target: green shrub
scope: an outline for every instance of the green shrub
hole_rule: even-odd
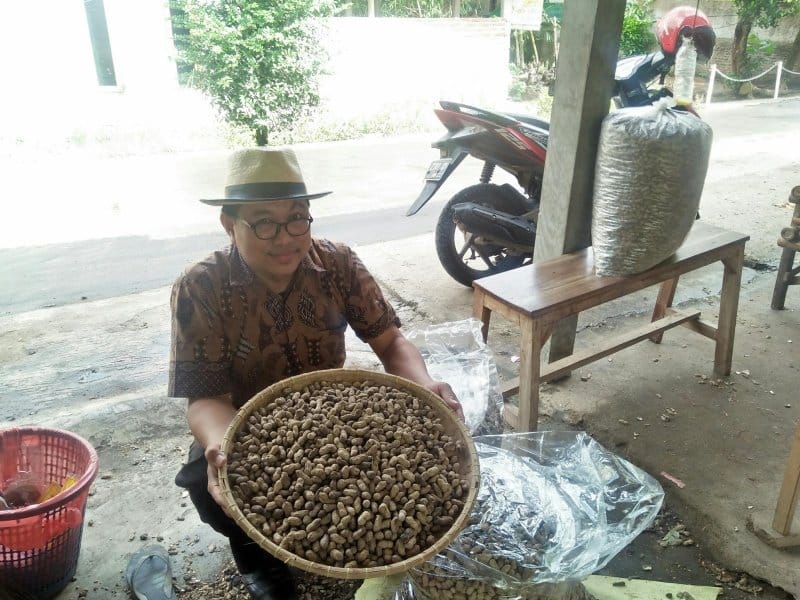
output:
[[[267,145],[271,131],[288,127],[319,102],[317,81],[326,59],[318,40],[321,35],[316,18],[332,14],[333,0],[174,0],[173,15],[180,15],[180,23],[174,29],[182,63],[190,68],[186,78],[189,84],[207,93],[228,123],[250,129],[258,145]]]
[[[631,0],[627,3],[624,15],[623,26],[620,41],[619,56],[624,57],[648,53],[656,46],[656,39],[653,33],[653,18],[649,6],[649,2],[639,2]]]

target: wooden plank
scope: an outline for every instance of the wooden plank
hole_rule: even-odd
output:
[[[716,340],[717,334],[717,329],[716,325],[703,319],[698,318],[698,319],[687,321],[682,324],[683,326],[712,340]],[[669,307],[665,313],[666,315],[683,314],[682,311],[670,308]]]
[[[517,407],[509,403],[505,403],[504,408],[504,420],[507,425],[516,432],[518,430],[519,416],[519,412]]]
[[[727,231],[705,224],[696,224],[687,240],[671,258],[643,273],[628,277],[600,277],[594,274],[594,262],[591,248],[553,259],[533,264],[478,280],[474,285],[481,288],[487,295],[493,297],[531,317],[538,318],[544,315],[554,321],[608,301],[645,288],[714,262],[735,253],[737,246],[743,246],[749,236]]]
[[[657,298],[651,321],[655,321],[664,317],[674,302],[674,297],[678,283],[678,277],[668,280],[661,284]],[[663,336],[663,331],[649,338],[655,343],[661,343]]]
[[[797,502],[800,495],[800,425],[795,430],[794,437],[789,454],[782,484],[779,494],[773,521],[773,529],[783,535],[788,535],[791,527]]]
[[[800,546],[800,535],[780,535],[757,526],[756,526],[749,517],[746,522],[747,528],[766,544],[778,549],[785,549]]]
[[[717,329],[715,325],[702,319],[695,320],[684,322],[682,325],[693,331],[713,340],[717,340]]]
[[[625,334],[618,335],[601,345],[597,351],[582,351],[560,360],[549,364],[542,369],[540,375],[540,382],[550,381],[559,377],[568,372],[606,356],[626,347],[633,345],[648,338],[657,332],[666,330],[683,324],[687,324],[699,319],[700,311],[686,312],[670,309],[669,314],[661,319],[647,324]],[[505,381],[501,386],[501,392],[505,398],[518,392],[520,385],[520,376]]]
[[[510,395],[516,394],[519,389],[519,377],[515,377],[508,380],[501,385],[501,391],[504,398]]]
[[[541,353],[544,335],[539,324],[530,319],[522,319],[521,324],[522,335],[521,339],[520,372],[519,378],[520,382],[518,401],[519,410],[517,431],[536,431],[538,427],[539,385],[541,362]]]
[[[519,326],[521,321],[524,316],[516,307],[501,298],[496,298],[482,291],[476,290],[476,294],[482,294],[481,302],[484,310],[488,310],[491,312],[496,312],[515,325]],[[476,315],[475,303],[480,301],[475,297],[473,309],[473,316]],[[488,326],[487,328],[487,337],[488,335]]]
[[[777,245],[781,246],[781,247],[795,251],[795,252],[800,251],[800,243],[785,240],[784,238],[780,237],[777,241]]]
[[[736,322],[744,256],[744,245],[737,247],[735,255],[723,260],[724,266],[724,272],[720,297],[720,305],[715,348],[714,371],[715,375],[722,377],[729,376],[731,369]]]
[[[481,331],[483,342],[486,343],[488,336],[488,331],[491,315],[491,310],[484,305],[484,295],[482,291],[478,289],[475,289],[473,299],[473,317],[481,321],[482,324]]]
[[[540,377],[540,381],[544,382],[559,378],[565,373],[585,365],[649,338],[655,334],[677,326],[687,321],[699,318],[700,312],[696,311],[691,313],[674,314],[650,323],[625,334],[619,335],[600,345],[598,349],[581,351],[570,356],[550,364],[543,368]]]

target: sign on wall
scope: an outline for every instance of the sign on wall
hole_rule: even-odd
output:
[[[503,16],[510,24],[513,29],[540,30],[542,21],[543,3],[544,0],[503,0]]]

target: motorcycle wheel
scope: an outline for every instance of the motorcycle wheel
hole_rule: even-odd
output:
[[[505,248],[497,245],[478,244],[470,239],[470,234],[461,230],[453,219],[453,206],[460,203],[472,202],[516,215],[522,214],[524,210],[514,192],[509,193],[501,186],[494,184],[477,184],[466,188],[455,194],[444,207],[438,219],[435,234],[436,250],[442,266],[449,275],[464,286],[471,287],[473,280],[522,266],[531,256],[510,255]]]

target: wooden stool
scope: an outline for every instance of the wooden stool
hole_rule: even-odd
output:
[[[714,373],[720,377],[730,373],[745,243],[750,237],[696,221],[684,243],[671,258],[643,273],[626,277],[600,277],[594,274],[594,256],[590,248],[474,281],[473,316],[482,321],[483,338],[486,342],[491,314],[494,310],[521,328],[520,377],[503,387],[504,397],[518,390],[519,408],[505,405],[506,422],[518,431],[536,430],[538,421],[539,384],[569,374],[572,370],[646,339],[659,343],[664,330],[681,324],[715,341]],[[659,283],[662,283],[650,324],[614,338],[600,348],[578,352],[541,368],[541,351],[558,320]],[[721,260],[724,270],[717,327],[701,319],[699,311],[684,312],[671,309],[679,276]]]
[[[782,256],[779,265],[771,305],[772,309],[780,310],[784,308],[786,294],[789,285],[794,285],[800,283],[800,279],[797,275],[800,271],[800,267],[793,267],[796,252],[800,250],[800,186],[795,186],[791,191],[788,201],[795,204],[794,211],[790,226],[782,229],[781,234],[776,243],[783,248]]]

